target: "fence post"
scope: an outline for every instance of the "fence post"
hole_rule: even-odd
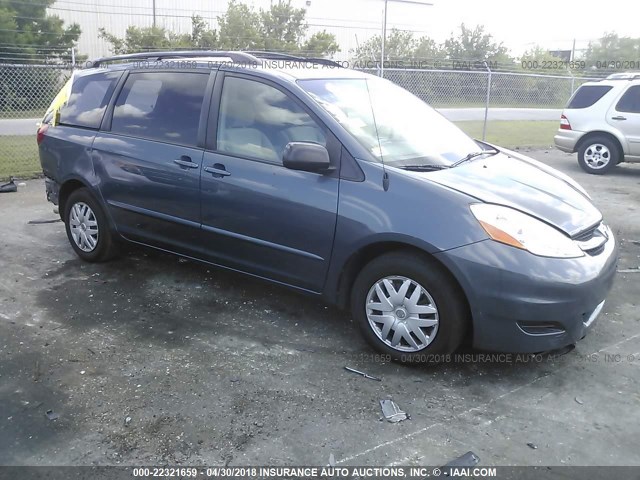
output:
[[[570,69],[568,69],[569,74],[571,77],[571,96],[573,95],[575,86],[575,78]]]
[[[483,132],[482,140],[486,142],[486,135],[488,116],[488,112],[489,108],[491,91],[492,73],[491,69],[489,67],[487,62],[485,60],[484,64],[488,72],[488,79],[486,99],[484,119]]]

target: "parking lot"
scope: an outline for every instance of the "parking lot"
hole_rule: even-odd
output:
[[[243,276],[147,250],[131,249],[117,261],[105,264],[83,264],[70,248],[63,227],[45,199],[42,180],[30,180],[15,193],[0,194],[0,465],[180,464],[187,465],[325,465],[333,453],[337,465],[440,465],[472,449],[485,465],[640,465],[638,412],[640,401],[640,165],[622,165],[606,176],[589,176],[579,169],[575,157],[552,150],[535,150],[530,155],[574,177],[589,191],[622,245],[618,277],[602,313],[589,335],[565,356],[488,358],[484,353],[466,349],[457,361],[438,366],[408,366],[382,362],[361,338],[349,315],[309,298]],[[379,399],[391,398],[412,417],[395,425],[381,420]],[[345,365],[381,378],[381,383],[345,371]]]

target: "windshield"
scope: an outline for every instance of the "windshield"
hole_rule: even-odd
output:
[[[299,80],[299,84],[379,161],[398,167],[406,166],[437,165],[449,166],[479,149],[479,145],[458,128],[417,97],[388,81],[374,77],[358,79],[329,79]]]

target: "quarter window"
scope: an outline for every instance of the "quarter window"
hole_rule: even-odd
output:
[[[99,73],[81,76],[75,79],[72,84],[71,93],[67,102],[60,110],[60,124],[98,129],[101,123],[108,103],[113,93],[116,84],[122,73],[123,72],[109,72],[107,73]]]
[[[626,91],[619,101],[616,107],[616,110],[621,112],[636,113],[640,113],[640,86],[632,86]]]
[[[324,130],[293,99],[274,87],[255,81],[234,77],[227,77],[224,82],[219,117],[217,139],[217,150],[224,153],[276,163],[281,163],[284,149],[289,142],[310,142],[326,146],[326,136]]]
[[[155,72],[130,74],[116,103],[111,128],[112,132],[132,136],[157,140],[169,143],[191,146],[196,146],[200,116],[209,75],[205,74],[180,72],[173,73]]]
[[[585,86],[581,86],[575,93],[568,103],[567,108],[572,109],[578,109],[591,107],[613,88],[612,86],[596,85],[587,85]]]

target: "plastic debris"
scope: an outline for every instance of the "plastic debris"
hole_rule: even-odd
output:
[[[345,366],[344,369],[350,372],[355,373],[364,377],[365,378],[377,381],[382,381],[382,379],[377,377],[372,376],[364,372]]]
[[[468,452],[444,465],[441,469],[446,476],[448,473],[444,470],[459,467],[473,467],[480,462],[480,458],[476,454],[469,450]]]
[[[124,422],[125,424],[125,426],[127,426],[131,423],[132,419],[131,417],[126,417]]]
[[[410,418],[408,414],[400,409],[396,403],[389,399],[384,400],[380,400],[380,404],[384,418],[391,423],[396,423]]]
[[[59,418],[59,414],[57,413],[52,410],[48,410],[47,412],[46,410],[46,417],[51,421],[55,420]]]
[[[532,449],[536,449],[538,448],[537,445],[534,444],[530,442],[526,444],[528,445],[526,446],[528,446]]]
[[[581,405],[583,405],[584,402],[580,399],[577,397],[576,396],[574,400],[577,401],[575,402]]]

